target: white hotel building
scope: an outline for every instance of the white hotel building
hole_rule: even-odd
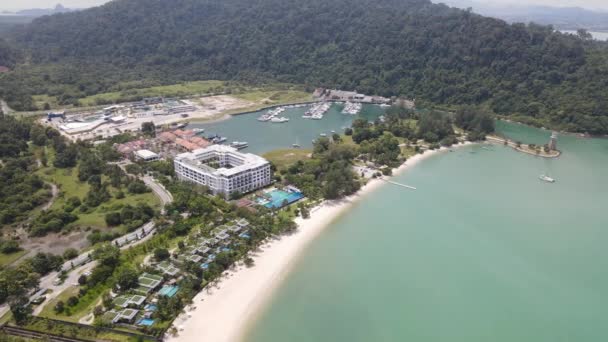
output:
[[[261,157],[253,154],[238,152],[235,148],[222,145],[213,145],[206,148],[198,149],[188,153],[179,154],[174,161],[176,175],[181,180],[192,182],[208,187],[215,194],[222,194],[226,197],[235,192],[246,193],[269,185],[272,181],[272,174],[269,161]]]

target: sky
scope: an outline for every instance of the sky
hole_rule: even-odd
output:
[[[66,7],[71,8],[84,8],[99,5],[109,1],[107,0],[0,0],[0,10],[13,10],[33,8],[49,8],[54,7],[58,2]],[[601,9],[608,10],[608,0],[475,0],[481,3],[494,4],[501,4],[524,5],[534,4],[554,6],[577,6],[592,9]]]

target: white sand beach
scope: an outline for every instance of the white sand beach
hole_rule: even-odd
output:
[[[328,226],[356,202],[386,182],[373,178],[359,192],[345,199],[324,202],[312,210],[310,219],[297,218],[298,229],[295,233],[265,244],[254,256],[255,264],[251,269],[239,264],[234,269],[227,271],[217,287],[209,286],[194,298],[192,306],[175,320],[174,326],[177,330],[177,335],[168,337],[168,341],[191,342],[205,341],[224,342],[240,341],[244,339],[249,327],[254,323],[256,318],[270,300],[273,292],[282,282],[307,246]],[[421,153],[409,159],[393,173],[397,174],[414,166],[419,162],[445,149]]]

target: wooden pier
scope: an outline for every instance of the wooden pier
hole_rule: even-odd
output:
[[[417,188],[412,186],[400,183],[397,182],[384,179],[382,179],[386,182],[395,185],[403,187],[409,189],[413,190],[417,190]]]

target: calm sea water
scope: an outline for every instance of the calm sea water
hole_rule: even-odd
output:
[[[384,108],[374,105],[364,105],[361,112],[357,116],[341,114],[343,105],[333,104],[322,120],[316,120],[302,119],[307,107],[288,109],[280,115],[290,118],[290,122],[284,123],[258,122],[257,118],[267,110],[254,113],[234,116],[227,120],[209,124],[192,123],[189,128],[205,128],[205,135],[213,135],[217,134],[227,137],[229,142],[236,141],[245,141],[249,143],[249,147],[243,151],[260,154],[278,149],[291,148],[293,144],[298,144],[303,148],[312,148],[312,139],[318,139],[322,133],[331,136],[331,131],[341,133],[345,127],[350,127],[354,119],[363,118],[373,121],[384,113]]]
[[[558,159],[544,159],[519,153],[502,146],[472,146],[434,156],[397,177],[397,181],[417,186],[416,192],[388,184],[375,192],[338,220],[309,248],[252,329],[246,341],[259,342],[361,341],[472,342],[509,342],[608,341],[608,215],[605,210],[608,203],[608,140],[561,136],[558,143],[563,155]],[[501,122],[498,129],[514,139],[536,143],[547,142],[550,132]],[[543,183],[537,177],[542,173],[547,173],[558,180],[553,184]]]
[[[593,37],[594,39],[604,41],[608,40],[608,32],[593,31],[589,31],[589,32]],[[573,34],[577,34],[577,31],[573,30],[561,30],[561,32]]]

